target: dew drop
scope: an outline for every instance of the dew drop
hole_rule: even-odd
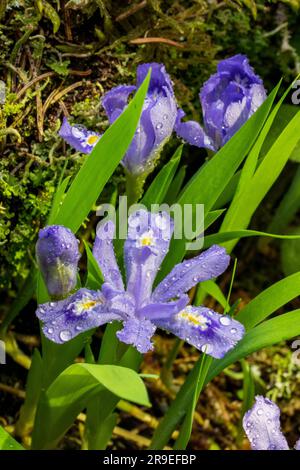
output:
[[[53,334],[54,330],[53,328],[49,327],[47,331],[49,334]]]
[[[231,321],[231,319],[229,317],[225,316],[221,316],[219,320],[222,325],[225,326],[226,326],[230,325]]]
[[[155,217],[155,223],[158,228],[164,230],[167,226],[167,222],[164,216],[159,214]]]
[[[263,415],[263,409],[259,408],[257,411],[257,415],[259,416]]]
[[[233,328],[229,331],[233,334],[237,333],[237,329],[235,328]]]
[[[162,123],[158,123],[156,126],[156,129],[162,129],[163,125]]]
[[[211,344],[207,343],[205,344],[203,344],[201,348],[201,351],[207,354],[210,354],[213,350],[213,346]]]
[[[70,340],[72,336],[70,331],[68,330],[62,330],[59,335],[60,339],[63,341],[68,341]]]

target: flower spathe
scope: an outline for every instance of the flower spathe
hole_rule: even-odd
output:
[[[204,127],[203,129],[198,122],[192,121],[181,121],[185,114],[182,110],[179,110],[175,127],[177,134],[190,144],[199,147],[204,147],[216,151],[226,143],[254,113],[266,98],[266,93],[261,78],[256,74],[250,65],[247,57],[241,54],[239,54],[219,62],[217,68],[217,73],[211,76],[204,84],[200,92],[199,96],[202,108]]]
[[[243,426],[253,450],[289,450],[288,444],[281,430],[280,421],[280,408],[271,400],[262,396],[256,396],[255,403],[253,406],[245,415],[243,419]],[[295,450],[300,450],[300,438],[295,445]]]
[[[50,225],[39,231],[39,237],[36,246],[36,253],[38,264],[40,269],[48,291],[51,296],[60,297],[64,297],[75,288],[77,280],[77,269],[80,256],[78,245],[78,241],[70,229],[60,225]]]
[[[65,337],[72,338],[84,330],[115,320],[122,322],[123,328],[116,333],[120,341],[135,346],[139,352],[144,353],[153,348],[151,340],[156,328],[161,328],[176,335],[202,351],[219,359],[238,342],[244,334],[244,328],[240,323],[228,316],[219,314],[207,308],[188,306],[189,298],[187,293],[191,287],[202,281],[216,277],[225,271],[230,259],[223,247],[214,246],[192,259],[176,265],[168,276],[153,290],[154,281],[163,260],[168,252],[170,240],[173,232],[173,221],[167,213],[151,213],[144,210],[139,210],[130,216],[128,222],[128,236],[124,245],[124,256],[126,275],[126,286],[123,280],[117,264],[113,248],[114,224],[110,221],[102,223],[98,228],[93,253],[102,271],[105,281],[100,292],[95,292],[84,289],[78,290],[78,300],[76,294],[58,303],[49,303],[38,306],[37,315],[44,323],[43,330],[48,338],[58,343],[63,343]],[[91,300],[82,299],[82,295],[90,296]],[[74,315],[75,310],[79,313]]]
[[[123,165],[130,174],[137,175],[148,173],[153,167],[162,147],[171,135],[174,129],[177,111],[177,107],[172,84],[163,64],[153,63],[138,65],[136,86],[132,85],[121,85],[112,89],[105,94],[102,99],[102,103],[111,125],[120,115],[128,104],[130,96],[134,94],[145,78],[151,67],[151,77],[146,98],[143,107],[139,123],[132,141],[122,161]],[[90,153],[101,136],[95,132],[88,130],[81,126],[71,126],[65,118],[59,132],[60,136],[64,139],[77,150],[84,153]]]

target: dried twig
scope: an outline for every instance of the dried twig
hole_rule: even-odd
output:
[[[135,44],[140,45],[154,43],[161,43],[180,48],[184,48],[184,45],[170,39],[159,37],[147,37],[143,38],[139,38],[133,39],[128,42],[131,44]]]
[[[145,7],[147,6],[147,0],[143,0],[141,3],[133,5],[133,6],[129,8],[125,11],[116,17],[115,20],[118,22],[120,22],[139,11]]]

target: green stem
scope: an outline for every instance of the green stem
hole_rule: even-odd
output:
[[[101,391],[97,397],[94,397],[87,407],[87,417],[85,425],[84,440],[84,448],[91,450],[104,450],[110,440],[116,420],[115,409],[120,399],[108,391]],[[99,357],[97,362],[100,364],[112,364],[130,368],[136,371],[139,369],[142,359],[142,355],[137,352],[134,348],[122,343],[117,339],[116,334],[121,325],[117,322],[107,325],[101,345]]]
[[[168,354],[167,358],[165,362],[161,371],[160,377],[162,381],[166,386],[169,390],[170,388],[171,390],[173,381],[172,368],[174,361],[176,358],[184,342],[178,338],[176,338],[174,342],[173,346]]]
[[[126,195],[128,199],[127,201],[128,203],[128,207],[138,202],[138,201],[141,197],[143,193],[143,189],[145,181],[147,175],[145,174],[135,175],[127,171],[125,172],[126,180]]]
[[[273,233],[279,233],[286,229],[288,225],[292,220],[294,216],[297,212],[300,206],[300,166],[299,164],[291,184],[289,188],[285,194],[271,222],[268,227],[268,232]]]

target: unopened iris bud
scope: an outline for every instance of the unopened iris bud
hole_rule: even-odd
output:
[[[70,229],[60,225],[50,225],[39,231],[39,238],[36,245],[36,253],[38,264],[49,293],[52,297],[64,297],[75,288],[77,280],[77,269],[80,256],[78,245],[78,241]]]
[[[258,109],[266,98],[266,92],[262,80],[250,65],[247,57],[241,54],[238,54],[227,59],[220,61],[217,67],[217,73],[211,76],[204,84],[199,94],[203,115],[204,127],[203,129],[197,121],[191,121],[181,122],[185,114],[182,109],[178,111],[177,119],[175,127],[177,134],[190,144],[199,147],[204,147],[216,151],[224,145]]]

